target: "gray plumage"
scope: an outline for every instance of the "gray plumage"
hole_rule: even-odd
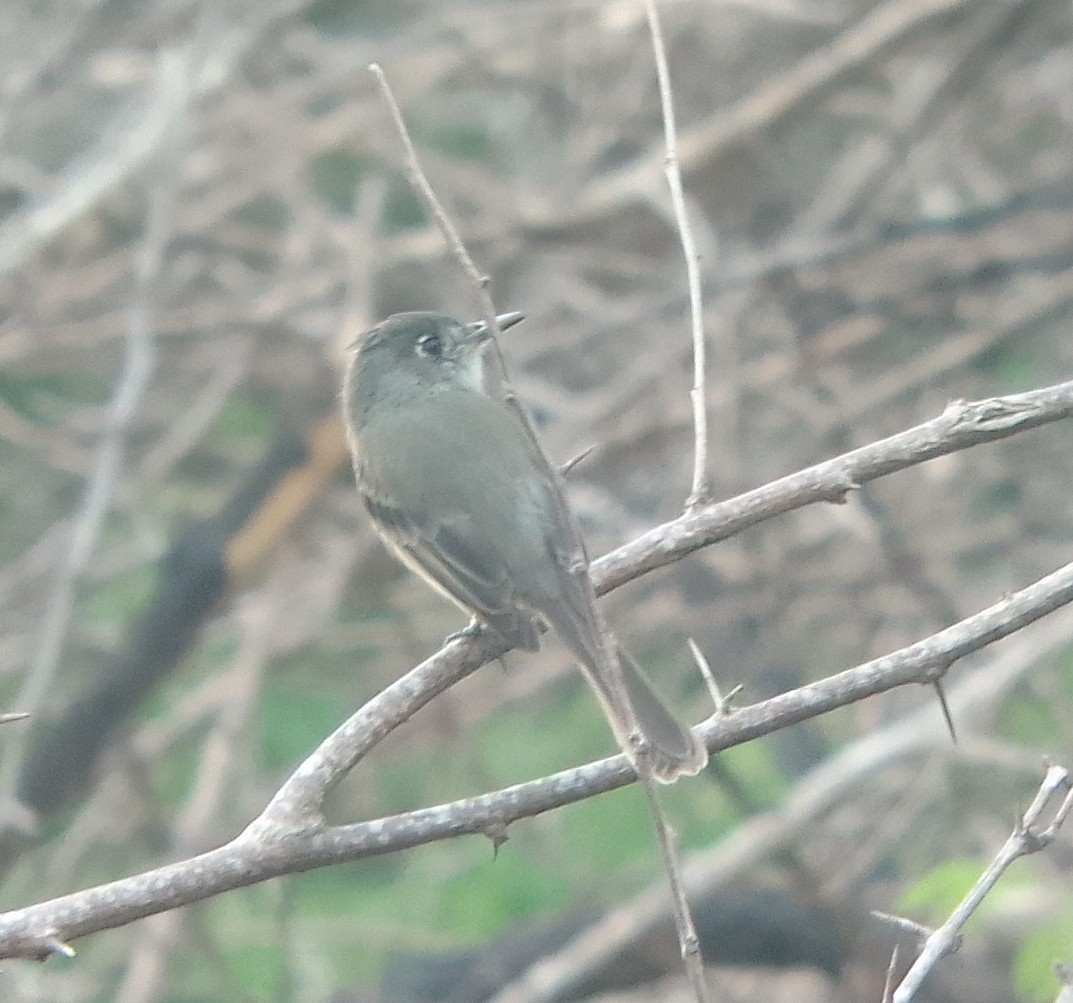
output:
[[[516,403],[503,392],[484,350],[488,337],[483,324],[464,325],[449,317],[432,313],[403,313],[388,318],[360,339],[346,374],[343,397],[348,436],[359,490],[382,538],[406,565],[512,646],[535,651],[541,642],[538,617],[551,624],[577,659],[601,701],[621,745],[637,766],[663,782],[700,771],[708,753],[663,705],[628,655],[617,647],[609,654],[588,574],[588,559],[556,473],[548,467]],[[629,736],[636,726],[646,746],[639,759]],[[522,319],[514,313],[499,320],[504,328]]]

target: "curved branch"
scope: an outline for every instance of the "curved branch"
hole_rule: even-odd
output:
[[[66,941],[273,877],[395,851],[468,833],[498,837],[511,822],[632,783],[635,777],[623,755],[491,793],[401,815],[345,826],[324,828],[318,809],[325,794],[375,743],[441,691],[501,652],[490,638],[455,640],[369,702],[325,741],[287,781],[265,811],[243,834],[219,849],[151,871],[0,915],[0,957],[37,957],[69,952]],[[818,500],[836,500],[861,483],[940,455],[1073,415],[1073,382],[1037,391],[983,402],[952,404],[939,418],[718,505],[708,506],[655,529],[598,562],[593,570],[602,592],[775,514]],[[1073,601],[1073,562],[982,611],[904,649],[698,726],[698,733],[713,753],[908,682],[933,683],[957,660]]]

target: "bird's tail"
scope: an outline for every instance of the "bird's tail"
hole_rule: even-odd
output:
[[[616,646],[621,683],[637,726],[646,747],[642,755],[653,778],[662,783],[672,783],[681,775],[695,775],[703,769],[708,761],[707,749],[678,719],[665,705],[632,657],[620,646]],[[636,756],[632,751],[628,724],[620,719],[623,715],[609,708],[608,715],[622,745],[636,765]],[[602,697],[602,701],[608,708],[608,700]]]

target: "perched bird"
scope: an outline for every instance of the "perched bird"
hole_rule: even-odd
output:
[[[538,650],[542,619],[555,629],[577,660],[601,702],[619,742],[639,772],[665,783],[699,772],[707,762],[707,750],[666,708],[631,658],[611,637],[598,613],[584,545],[562,491],[560,475],[547,462],[501,371],[487,355],[491,334],[483,322],[468,324],[429,311],[394,314],[358,339],[345,376],[343,398],[346,428],[359,491],[381,537],[401,561],[472,616],[475,624],[520,649]],[[503,329],[523,319],[519,313],[496,318]]]

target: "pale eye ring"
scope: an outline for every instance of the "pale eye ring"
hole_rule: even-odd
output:
[[[415,349],[418,354],[424,357],[431,358],[440,358],[443,352],[443,344],[440,336],[435,330],[421,334],[415,342]]]

